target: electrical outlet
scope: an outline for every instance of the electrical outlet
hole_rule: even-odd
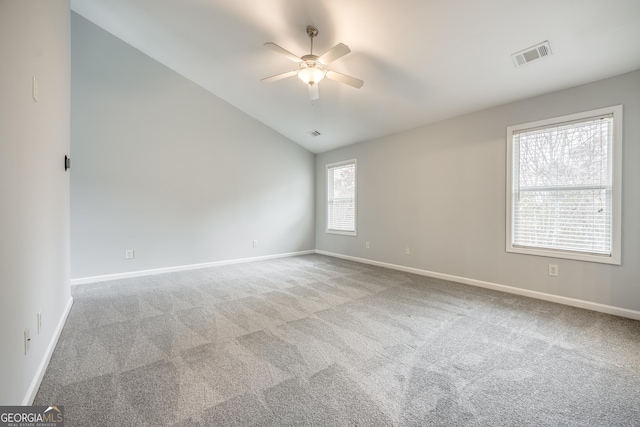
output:
[[[559,274],[559,272],[558,265],[553,264],[549,264],[548,267],[548,272],[549,276],[557,277]]]
[[[30,347],[30,342],[31,340],[30,335],[30,331],[29,327],[25,327],[27,328],[24,331],[24,344],[25,356],[28,352]]]
[[[37,333],[40,334],[42,327],[42,313],[40,310],[37,314]]]
[[[125,253],[125,258],[128,259],[133,259],[134,257],[134,250],[126,250]]]
[[[369,249],[370,247],[370,242],[368,241],[366,241],[365,246],[366,249]]]
[[[412,254],[411,253],[410,247],[408,246],[406,246],[405,250],[405,254],[408,255]]]
[[[254,249],[256,247],[258,247],[258,240],[253,240],[253,245]]]

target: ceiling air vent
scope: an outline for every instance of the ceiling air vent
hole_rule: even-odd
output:
[[[513,62],[516,67],[520,67],[538,59],[548,56],[552,54],[548,40],[536,45],[516,53],[512,55]]]
[[[317,130],[312,130],[307,133],[314,137],[320,136],[322,134]]]

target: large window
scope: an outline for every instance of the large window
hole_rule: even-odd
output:
[[[332,233],[350,235],[356,236],[356,159],[346,161],[327,165],[327,232]]]
[[[614,264],[620,264],[621,210],[621,191],[622,105],[531,123],[507,127],[507,251],[512,252]]]

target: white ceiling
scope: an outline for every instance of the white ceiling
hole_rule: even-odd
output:
[[[311,151],[316,153],[398,132],[462,114],[640,69],[640,0],[241,0],[71,0],[73,10],[131,45]],[[309,41],[305,28],[310,24],[320,29],[314,44],[314,53],[320,54],[342,41],[353,51],[330,65],[332,69],[365,80],[364,88],[357,89],[326,79],[319,83],[320,99],[311,104],[306,86],[296,77],[268,83],[259,82],[261,78],[294,69],[296,64],[263,46],[264,42],[271,41],[300,56],[308,53]],[[553,55],[520,68],[515,68],[509,55],[546,40],[550,42]],[[314,138],[307,133],[315,128],[323,134]]]

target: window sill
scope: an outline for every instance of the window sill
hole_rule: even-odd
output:
[[[604,255],[594,255],[590,254],[566,251],[559,251],[548,249],[543,249],[520,247],[507,246],[506,252],[511,253],[557,258],[590,262],[615,265],[621,265],[620,256],[614,253],[610,256]]]
[[[326,232],[328,234],[333,234],[349,236],[357,236],[357,235],[356,231],[347,231],[333,230],[327,229]]]

